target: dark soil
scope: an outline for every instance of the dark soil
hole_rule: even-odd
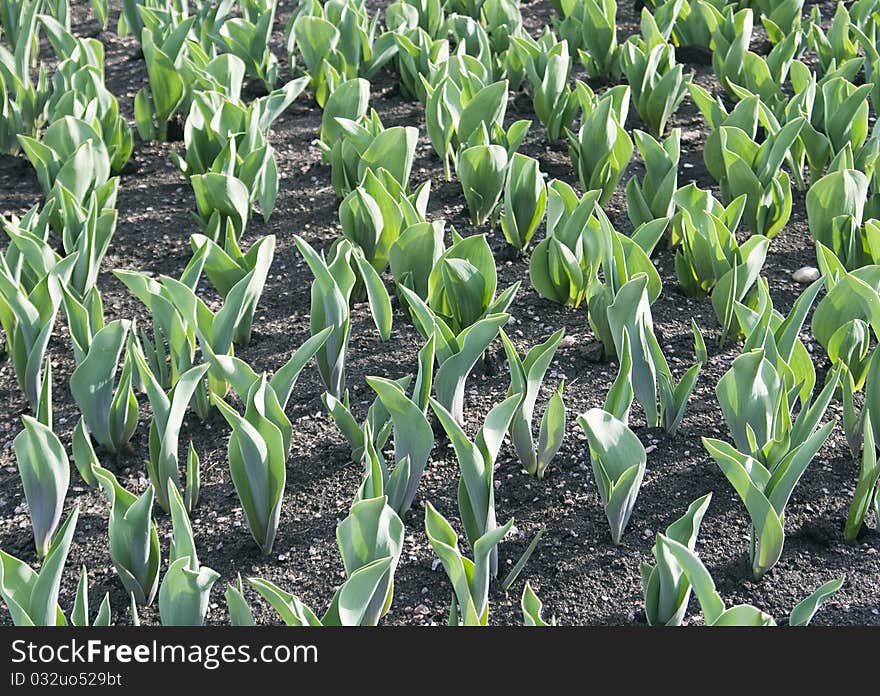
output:
[[[591,473],[585,436],[575,422],[576,415],[601,404],[618,366],[600,360],[601,351],[588,326],[585,308],[570,310],[538,297],[528,283],[528,260],[511,254],[499,230],[472,229],[458,182],[445,183],[441,165],[424,133],[422,107],[400,98],[393,74],[383,73],[374,81],[371,104],[386,125],[418,125],[422,133],[412,183],[431,180],[431,216],[444,218],[462,234],[486,233],[499,264],[499,289],[522,279],[508,331],[521,353],[562,326],[567,334],[548,373],[543,399],[565,378],[568,425],[565,442],[542,482],[521,473],[509,444],[502,448],[495,479],[498,519],[515,518],[516,530],[500,548],[501,574],[514,563],[536,532],[546,525],[546,534],[521,577],[507,595],[495,584],[491,594],[490,623],[520,624],[519,596],[526,578],[562,624],[622,624],[645,623],[638,563],[650,560],[654,535],[682,514],[690,502],[711,490],[714,494],[697,546],[727,604],[751,602],[784,622],[794,605],[821,583],[845,573],[846,585],[816,616],[817,625],[880,624],[880,535],[868,526],[856,544],[844,545],[842,530],[858,472],[839,426],[796,488],[786,513],[786,546],[781,560],[759,584],[749,579],[748,518],[744,506],[700,442],[701,436],[728,436],[713,389],[741,348],[731,343],[717,351],[718,325],[708,300],[690,300],[681,293],[673,269],[674,251],[660,247],[653,258],[666,286],[653,308],[657,335],[677,376],[694,361],[690,322],[694,318],[705,333],[711,355],[676,438],[645,427],[641,411],[634,409],[633,428],[649,450],[646,478],[621,546],[614,547]],[[213,625],[227,622],[223,590],[237,575],[265,577],[297,595],[320,613],[344,577],[334,535],[336,524],[346,515],[362,469],[350,460],[350,450],[323,409],[318,371],[311,367],[302,375],[288,410],[294,430],[281,523],[272,555],[263,558],[250,536],[227,468],[227,425],[217,413],[205,424],[190,414],[180,444],[192,439],[202,461],[202,498],[192,520],[201,562],[221,573],[207,619]],[[277,207],[268,224],[255,216],[248,225],[245,245],[270,232],[277,236],[277,256],[256,316],[252,342],[237,353],[257,370],[275,371],[308,336],[310,274],[295,248],[292,234],[300,234],[318,248],[327,248],[340,233],[329,171],[313,143],[322,113],[306,93],[276,123],[272,135],[282,179]],[[110,273],[117,267],[178,276],[190,256],[189,235],[197,230],[189,212],[196,208],[190,187],[168,156],[182,144],[137,143],[131,171],[121,177],[118,230],[105,260],[100,283],[107,317],[150,321],[144,309]],[[457,526],[457,462],[445,438],[439,438],[413,507],[404,520],[408,529],[387,624],[437,624],[446,622],[451,588],[422,531],[424,503],[429,500]],[[81,515],[61,593],[61,605],[69,611],[80,564],[88,566],[93,604],[109,591],[115,622],[129,623],[128,599],[108,557],[107,505],[103,494],[87,488],[74,472],[66,507],[81,506]],[[347,383],[359,418],[372,398],[364,375],[401,376],[415,370],[419,337],[403,313],[396,309],[392,340],[381,344],[364,305],[354,307]],[[11,447],[26,404],[8,360],[0,368],[0,548],[36,565],[29,521]],[[786,312],[802,288],[791,280],[792,270],[816,263],[805,217],[803,194],[796,191],[793,218],[774,241],[764,269],[776,308]],[[107,82],[130,120],[135,92],[147,79],[135,40],[99,30],[85,1],[73,3],[77,33],[100,36],[107,50]],[[497,342],[470,378],[465,406],[471,434],[509,386],[502,352]],[[720,195],[701,159],[708,128],[690,99],[686,99],[669,125],[683,129],[679,186],[692,180]],[[78,413],[66,387],[74,362],[63,314],[50,348],[54,373],[56,432],[68,444]],[[25,157],[0,157],[1,211],[18,214],[42,200],[36,178]],[[142,396],[141,422],[128,453],[102,462],[118,472],[121,483],[136,493],[145,489],[150,408]],[[542,170],[579,188],[563,142],[548,143],[544,128],[536,120],[521,150],[540,161]],[[636,157],[606,210],[619,231],[630,232],[623,191],[627,179],[644,171]],[[527,29],[535,36],[551,18],[550,3],[526,1],[521,6]],[[290,77],[281,32],[295,2],[280,0],[276,39],[283,75]],[[719,86],[702,55],[689,65],[698,83],[719,94]],[[629,3],[619,3],[620,37],[638,32],[638,15]],[[512,94],[507,118],[534,118],[528,97]],[[258,623],[278,623],[274,611],[248,590]],[[828,360],[806,330],[801,337],[813,352],[821,376]],[[170,519],[157,509],[163,556],[167,557]],[[159,622],[155,605],[140,612],[144,623]],[[199,288],[208,299],[217,299],[206,280]],[[823,15],[830,18],[835,3],[822,2]],[[754,50],[766,51],[766,41],[757,36]],[[634,112],[629,127],[641,127]]]

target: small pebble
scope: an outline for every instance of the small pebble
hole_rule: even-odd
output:
[[[820,276],[820,271],[815,267],[809,266],[805,266],[798,269],[792,273],[792,279],[799,284],[806,284],[816,281]]]

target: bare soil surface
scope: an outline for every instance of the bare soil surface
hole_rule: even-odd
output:
[[[508,331],[521,353],[563,326],[567,335],[551,365],[537,413],[564,376],[568,420],[565,442],[542,482],[521,473],[511,446],[503,446],[496,474],[498,520],[515,517],[515,532],[500,547],[502,577],[542,526],[548,528],[541,544],[508,595],[495,583],[490,596],[490,624],[520,624],[519,596],[526,578],[561,624],[628,624],[645,622],[638,563],[650,560],[654,536],[682,514],[693,500],[711,490],[713,496],[697,546],[727,604],[751,602],[783,622],[797,602],[826,580],[846,574],[845,587],[816,615],[816,625],[880,625],[880,535],[869,525],[854,545],[843,543],[843,526],[858,472],[839,426],[807,471],[786,509],[786,546],[780,562],[758,584],[749,578],[748,516],[739,498],[702,446],[699,438],[728,436],[713,388],[742,347],[731,343],[717,351],[719,328],[709,300],[689,300],[679,289],[673,268],[674,251],[661,246],[653,257],[665,286],[652,311],[659,340],[677,376],[694,362],[691,318],[703,329],[711,354],[676,437],[645,427],[641,410],[634,408],[633,428],[649,451],[645,481],[621,545],[614,547],[591,472],[586,438],[575,422],[576,415],[602,404],[618,365],[601,361],[601,349],[589,327],[585,308],[570,310],[539,297],[528,283],[528,260],[511,252],[499,229],[472,228],[458,181],[444,182],[442,165],[426,136],[421,105],[401,99],[393,73],[383,71],[373,83],[371,103],[386,125],[414,125],[422,131],[412,182],[431,181],[430,216],[445,219],[463,235],[486,233],[497,259],[500,289],[521,279]],[[294,428],[280,528],[272,555],[263,558],[251,537],[229,474],[226,451],[229,428],[217,412],[205,424],[189,414],[180,445],[192,439],[202,461],[202,497],[192,520],[201,562],[222,574],[213,592],[208,624],[227,623],[223,590],[237,575],[265,577],[297,595],[321,613],[344,576],[334,537],[336,524],[345,517],[363,471],[321,405],[322,384],[314,367],[304,371],[287,411]],[[270,233],[277,236],[276,258],[255,319],[252,342],[236,353],[259,371],[275,371],[308,336],[310,272],[293,244],[294,233],[325,250],[340,233],[330,171],[312,142],[319,130],[321,111],[306,92],[276,122],[271,136],[282,177],[277,207],[267,224],[255,215],[248,224],[244,245]],[[183,145],[137,142],[132,164],[121,177],[118,228],[103,265],[100,283],[107,319],[130,318],[149,323],[147,312],[110,273],[118,267],[178,276],[189,258],[195,202],[189,185],[168,156]],[[429,500],[458,527],[456,459],[446,437],[439,437],[412,510],[405,517],[406,541],[395,583],[395,598],[385,624],[442,624],[447,620],[451,589],[423,533],[424,502]],[[102,493],[88,489],[74,471],[66,507],[81,506],[81,515],[61,593],[62,608],[70,610],[80,564],[88,566],[93,602],[109,591],[115,623],[129,622],[128,598],[110,562],[107,539],[107,504]],[[11,446],[27,406],[8,360],[0,363],[0,548],[37,566],[30,524]],[[347,380],[356,414],[361,418],[373,396],[363,378],[368,375],[399,377],[415,371],[420,339],[403,312],[395,309],[393,339],[381,344],[365,306],[354,307]],[[792,220],[772,243],[764,270],[776,308],[786,313],[802,288],[790,279],[795,268],[816,264],[801,192],[795,191]],[[101,32],[85,1],[73,2],[76,32],[101,38],[107,50],[107,83],[133,124],[133,97],[147,77],[135,40],[115,35],[117,2],[107,32]],[[549,142],[524,93],[511,93],[507,119],[535,120],[521,151],[540,160],[542,170],[581,189],[563,141]],[[509,386],[504,354],[497,341],[469,379],[465,408],[471,434]],[[669,125],[683,129],[679,186],[693,181],[721,197],[702,161],[708,127],[688,97]],[[51,344],[57,433],[68,445],[78,414],[67,386],[74,361],[62,314]],[[24,156],[0,156],[0,212],[20,214],[43,199],[34,172]],[[141,423],[126,454],[101,458],[134,493],[145,489],[150,410],[142,395]],[[606,211],[619,231],[630,232],[623,189],[628,178],[644,171],[636,155]],[[536,36],[553,16],[548,2],[527,0],[521,6],[527,29]],[[280,0],[275,38],[285,80],[291,77],[281,32],[295,2]],[[629,3],[619,3],[620,39],[638,31],[638,13]],[[721,95],[710,65],[689,63],[696,82]],[[823,349],[810,338],[808,321],[802,337],[814,355],[820,382],[828,366]],[[248,589],[258,623],[278,623],[278,616]],[[155,509],[166,560],[171,524],[167,515]],[[159,623],[156,605],[141,611],[143,623]],[[757,30],[753,50],[766,53],[768,45]],[[204,298],[219,300],[206,280],[199,286]],[[823,16],[831,17],[835,3],[822,1]],[[643,127],[631,108],[629,128]],[[696,601],[691,602],[691,622],[699,621]]]

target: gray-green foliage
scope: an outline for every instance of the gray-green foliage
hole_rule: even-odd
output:
[[[289,444],[289,431],[286,437],[276,420],[280,407],[276,393],[264,376],[252,384],[244,400],[245,414],[241,414],[218,397],[214,402],[232,429],[228,444],[228,457],[231,476],[242,505],[251,534],[265,556],[271,552],[277,531],[286,476],[286,466]]]
[[[55,263],[30,287],[22,283],[24,274],[13,272],[8,265],[0,266],[0,319],[6,338],[6,352],[12,359],[12,365],[19,383],[31,407],[35,412],[38,407],[42,380],[43,365],[48,343],[53,331],[58,310],[62,302],[63,288],[69,279],[76,256],[72,255]]]
[[[654,137],[660,138],[665,131],[667,122],[675,112],[686,94],[691,76],[685,76],[683,66],[676,63],[674,47],[664,41],[662,37],[651,37],[647,39],[636,39],[632,37],[621,46],[621,68],[631,88],[633,104],[641,119]]]
[[[159,581],[160,553],[157,528],[152,518],[153,490],[151,485],[138,497],[121,486],[113,473],[99,466],[94,469],[95,476],[108,499],[110,507],[108,528],[110,557],[125,590],[132,595],[133,601],[140,605],[150,605],[155,597]]]
[[[683,516],[671,524],[663,534],[657,533],[652,551],[655,564],[640,563],[640,569],[645,605],[645,612],[649,625],[660,625],[673,626],[680,625],[686,613],[692,589],[688,576],[666,544],[666,539],[672,539],[693,552],[701,524],[713,494],[709,493],[694,501]]]
[[[329,159],[331,166],[331,181],[338,198],[342,198],[362,181],[367,170],[377,171],[383,168],[397,181],[403,190],[408,191],[410,178],[419,131],[411,126],[384,127],[377,113],[373,111],[357,120],[337,117],[336,122],[339,128],[339,136],[329,152]]]
[[[674,129],[666,139],[660,142],[639,130],[634,131],[635,142],[645,166],[645,175],[640,182],[634,175],[626,185],[627,213],[629,218],[635,227],[659,218],[671,218],[676,207],[674,199],[677,187],[677,173],[679,161],[681,133],[680,129]]]
[[[88,576],[86,566],[82,565],[80,576],[77,586],[73,608],[70,613],[70,624],[79,627],[93,626],[98,627],[105,627],[110,625],[111,617],[111,611],[109,597],[109,593],[105,593],[94,619],[90,619]]]
[[[131,350],[131,322],[124,320],[114,320],[96,333],[85,357],[71,375],[70,384],[71,392],[82,413],[89,432],[99,445],[111,453],[119,452],[128,443],[137,427],[138,417],[138,408],[133,386],[133,362]],[[121,371],[118,366],[124,351],[124,356]]]
[[[597,231],[598,221],[594,215],[601,192],[597,190],[587,192],[580,198],[566,182],[554,180],[547,186],[548,196],[545,238],[537,244],[531,255],[529,270],[530,280],[537,293],[543,297],[576,309],[584,300],[588,300],[598,282],[598,272],[601,262],[601,238]]]
[[[345,393],[345,364],[350,331],[350,300],[359,274],[365,285],[371,313],[382,340],[387,340],[390,336],[392,320],[390,298],[378,274],[359,251],[346,239],[339,240],[330,250],[329,258],[317,252],[301,237],[295,236],[294,241],[315,277],[311,287],[311,307],[310,324],[312,336],[330,327],[331,331],[317,357],[319,371],[328,392],[336,399],[342,400]]]
[[[211,588],[219,577],[217,572],[199,563],[191,526],[183,501],[177,488],[172,480],[168,480],[165,497],[169,502],[173,528],[173,534],[169,556],[169,566],[161,582],[158,598],[159,612],[162,626],[202,626],[208,609]]]
[[[620,73],[619,64],[619,45],[617,41],[617,27],[616,23],[617,5],[616,0],[560,0],[556,9],[561,12],[561,20],[557,25],[560,37],[567,40],[572,49],[577,49],[581,62],[589,77],[598,78],[616,77]]]
[[[13,624],[17,626],[65,626],[67,622],[63,612],[58,604],[58,599],[64,568],[70,549],[79,514],[79,508],[74,508],[63,525],[48,551],[38,574],[27,564],[0,549],[0,595],[9,610]]]
[[[759,580],[779,559],[783,550],[785,509],[794,488],[830,433],[834,423],[819,425],[838,383],[839,372],[835,372],[814,403],[808,398],[802,404],[795,421],[791,420],[789,396],[776,369],[760,348],[741,355],[718,383],[716,393],[736,447],[720,440],[703,438],[704,445],[745,504],[751,519],[750,556],[754,578]]]
[[[683,291],[690,297],[701,297],[713,290],[720,280],[736,266],[742,269],[753,268],[758,265],[751,259],[755,256],[760,257],[762,244],[766,254],[767,243],[760,237],[751,237],[741,245],[737,241],[735,234],[745,203],[745,196],[740,196],[725,207],[709,193],[691,184],[675,192],[673,202],[677,209],[672,221],[672,242],[680,242],[675,259],[676,276]],[[734,288],[732,274],[721,293],[726,299],[739,295],[739,288]],[[743,290],[748,291],[751,284],[742,283]]]
[[[443,319],[413,292],[401,285],[399,289],[405,298],[417,329],[424,338],[435,335],[435,351],[438,367],[434,380],[435,393],[439,403],[452,414],[457,422],[464,422],[464,392],[467,379],[476,363],[510,317],[500,307],[497,313],[487,314],[456,334]],[[513,296],[507,291],[499,297],[499,301],[507,294],[505,309]]]
[[[547,370],[564,335],[564,329],[560,329],[544,342],[532,347],[522,359],[512,342],[502,329],[500,333],[507,358],[511,377],[508,396],[518,395],[521,401],[512,418],[509,430],[510,438],[522,466],[531,475],[541,479],[553,458],[561,446],[565,431],[565,406],[562,396],[564,382],[560,381],[558,387],[548,401],[540,425],[537,444],[533,437],[533,419],[535,406]]]
[[[205,364],[194,367],[183,374],[169,393],[166,393],[148,365],[140,348],[133,348],[133,355],[140,383],[147,394],[152,410],[153,417],[150,424],[148,475],[156,491],[162,490],[162,494],[157,494],[157,501],[164,511],[169,511],[170,502],[166,494],[171,485],[177,490],[180,484],[178,453],[179,436],[185,415],[196,391],[208,370],[209,366]]]
[[[620,86],[609,90],[599,98],[581,98],[582,115],[580,128],[576,133],[566,130],[573,165],[584,190],[601,190],[600,203],[608,202],[629,162],[633,152],[633,144],[623,125],[626,120],[630,97],[630,86]]]
[[[864,415],[863,432],[863,449],[857,482],[851,505],[848,512],[844,530],[844,537],[847,542],[855,541],[863,525],[868,510],[873,507],[876,519],[880,519],[877,513],[880,508],[880,494],[878,494],[878,480],[880,480],[880,467],[877,462],[877,456],[872,415],[869,407]]]
[[[378,401],[387,413],[392,424],[395,466],[392,472],[383,471],[383,489],[387,495],[389,506],[402,516],[411,506],[434,443],[434,435],[425,413],[427,406],[427,397],[431,390],[434,350],[432,338],[420,354],[419,374],[413,389],[412,397],[408,397],[399,384],[382,377],[367,377],[367,382],[377,394]]]
[[[493,225],[496,218],[496,206],[504,189],[508,164],[508,153],[502,146],[495,144],[477,144],[462,150],[456,159],[456,169],[471,216],[471,221],[476,227],[489,221]]]
[[[776,626],[773,617],[752,605],[743,604],[727,607],[718,593],[713,580],[705,566],[694,551],[678,541],[658,534],[682,569],[690,584],[702,610],[704,625],[709,626]],[[794,607],[789,618],[789,624],[793,626],[807,626],[821,605],[843,585],[844,577],[824,584]]]
[[[537,627],[556,626],[556,620],[553,616],[548,623],[542,618],[543,604],[531,587],[530,583],[527,581],[524,587],[521,599],[521,607],[523,614],[524,625]]]
[[[572,66],[572,61],[567,40],[559,41],[550,29],[546,28],[540,38],[536,40],[526,35],[513,38],[508,58],[508,73],[511,68],[510,63],[515,60],[521,65],[529,84],[532,101],[536,116],[547,129],[548,136],[552,141],[560,138],[564,128],[569,128],[573,121],[579,105],[574,93],[567,85]]]
[[[386,503],[384,496],[355,502],[348,517],[337,527],[337,542],[345,570],[346,580],[336,591],[325,614],[320,618],[296,596],[289,593],[269,581],[258,578],[249,578],[248,582],[278,613],[287,626],[353,626],[376,625],[389,608],[393,596],[394,574],[402,550],[404,531],[402,522]]]
[[[429,307],[444,323],[453,334],[459,334],[482,319],[506,311],[512,302],[520,284],[516,282],[497,295],[497,273],[495,260],[485,235],[474,235],[466,238],[454,237],[454,243],[446,249],[429,274],[427,286],[428,291],[427,302]]]
[[[51,428],[51,421],[47,424],[25,415],[22,419],[24,428],[13,441],[13,447],[31,522],[38,558],[44,558],[48,553],[61,517],[70,477],[70,468],[67,455],[62,444]]]
[[[586,433],[589,444],[591,465],[611,531],[612,543],[619,544],[624,530],[632,513],[645,471],[647,457],[643,445],[625,423],[602,409],[592,409],[578,417],[577,422]]]
[[[502,443],[520,401],[520,394],[508,397],[491,409],[472,442],[452,415],[437,400],[431,400],[430,404],[453,445],[459,466],[458,503],[460,515],[467,537],[473,548],[483,536],[493,532],[497,526],[495,507],[494,466]],[[497,555],[493,550],[489,556],[489,569],[494,578],[497,574]]]
[[[547,204],[547,186],[542,175],[538,161],[516,152],[509,163],[503,199],[503,211],[500,218],[501,227],[507,242],[522,252],[529,244],[533,236],[543,219]]]
[[[500,527],[496,527],[472,542],[474,556],[472,560],[463,555],[458,546],[458,538],[450,523],[427,501],[425,516],[426,534],[431,545],[444,567],[453,589],[449,625],[484,626],[488,625],[489,604],[488,597],[490,580],[491,558],[497,554],[497,546],[511,528],[513,519]]]

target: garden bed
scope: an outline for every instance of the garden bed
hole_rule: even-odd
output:
[[[502,447],[495,477],[498,520],[515,519],[515,530],[499,549],[502,576],[538,531],[547,527],[542,541],[509,595],[494,584],[490,594],[490,624],[521,624],[519,598],[526,578],[561,624],[629,624],[646,622],[638,565],[650,559],[655,534],[683,514],[690,502],[710,491],[714,494],[696,546],[726,603],[750,602],[782,621],[799,601],[824,581],[846,574],[845,586],[825,605],[813,623],[833,625],[880,624],[880,535],[868,524],[854,545],[843,543],[843,527],[859,469],[838,426],[795,489],[785,515],[786,541],[781,561],[759,582],[752,582],[748,554],[748,517],[741,501],[701,443],[701,437],[728,437],[713,388],[742,348],[731,342],[718,351],[719,326],[709,300],[690,300],[680,291],[673,267],[674,252],[661,243],[653,257],[665,287],[652,309],[657,336],[677,378],[694,361],[691,318],[703,329],[710,354],[676,437],[645,427],[641,410],[635,406],[630,425],[648,450],[647,474],[621,545],[614,547],[589,464],[588,444],[575,415],[602,404],[618,365],[603,361],[601,347],[588,326],[586,309],[570,310],[539,297],[528,282],[528,261],[506,244],[500,229],[472,227],[458,181],[445,182],[443,168],[426,136],[422,106],[401,99],[394,76],[384,70],[373,82],[371,104],[386,125],[414,125],[421,130],[412,183],[431,180],[429,219],[443,218],[463,235],[486,233],[498,265],[500,289],[521,280],[507,332],[521,353],[564,326],[566,335],[549,370],[537,413],[563,376],[568,417],[565,441],[541,482],[523,474],[508,443]],[[346,515],[363,472],[322,405],[323,384],[312,365],[301,376],[288,408],[293,434],[281,520],[272,554],[264,558],[250,536],[229,472],[226,450],[229,428],[216,410],[205,424],[189,413],[180,442],[192,440],[202,463],[202,495],[191,521],[201,562],[221,573],[207,618],[209,625],[228,622],[222,589],[239,574],[269,579],[317,609],[325,607],[344,575],[335,540],[335,526]],[[259,371],[274,372],[308,336],[310,273],[292,240],[297,233],[318,249],[326,249],[340,233],[329,169],[314,144],[321,122],[321,110],[307,91],[275,122],[270,139],[276,149],[281,180],[277,206],[268,223],[254,215],[245,234],[244,245],[269,232],[277,236],[275,259],[256,316],[251,344],[235,352]],[[107,319],[130,318],[147,325],[150,315],[110,272],[118,267],[178,276],[191,256],[193,194],[168,155],[183,144],[143,143],[136,139],[135,153],[120,182],[118,227],[104,261],[99,283]],[[438,439],[411,511],[405,515],[405,546],[395,578],[394,602],[383,624],[444,624],[449,614],[450,585],[424,533],[424,506],[428,500],[460,530],[456,499],[458,468],[452,448],[438,426]],[[74,472],[64,511],[82,508],[59,601],[64,608],[71,606],[79,565],[87,565],[93,598],[109,592],[115,622],[129,622],[129,601],[108,557],[106,496],[85,486]],[[365,304],[353,308],[347,377],[354,414],[361,418],[373,396],[363,377],[374,374],[396,378],[414,372],[421,339],[396,302],[391,341],[380,343]],[[0,368],[0,547],[21,560],[37,561],[11,444],[28,407],[8,360]],[[775,308],[786,313],[803,288],[791,279],[793,270],[817,263],[805,215],[804,194],[795,189],[792,219],[772,242],[764,269]],[[135,39],[115,36],[116,7],[107,32],[100,32],[85,2],[75,2],[74,32],[99,37],[106,48],[107,84],[131,121],[134,95],[147,79]],[[490,407],[504,398],[509,382],[504,353],[496,340],[467,383],[466,430],[472,435]],[[563,141],[549,143],[524,94],[511,94],[507,121],[523,118],[535,121],[520,151],[540,161],[542,171],[581,190]],[[683,129],[679,186],[691,181],[720,195],[702,160],[708,126],[687,97],[669,125]],[[69,336],[62,318],[51,341],[56,433],[68,443],[79,414],[66,386],[74,366]],[[0,157],[0,211],[19,214],[43,199],[33,168],[22,155]],[[128,451],[117,458],[101,456],[102,464],[117,473],[121,484],[137,494],[145,489],[150,407],[141,395],[141,421]],[[630,233],[623,185],[643,168],[636,156],[605,211],[618,231]],[[540,1],[521,3],[526,29],[535,37],[551,19],[550,4]],[[620,38],[638,31],[638,11],[622,1],[617,15]],[[809,320],[801,337],[813,355],[820,382],[829,366],[823,350],[808,332]],[[696,82],[716,94],[721,91],[709,65],[688,63]],[[281,31],[294,3],[279,2],[276,53],[289,80]],[[254,592],[247,592],[258,623],[278,623],[278,616]],[[164,550],[172,527],[167,514],[155,511]],[[141,610],[143,623],[158,623],[155,607]],[[219,300],[206,279],[198,287],[204,298]],[[632,108],[626,129],[642,127]],[[767,44],[758,40],[751,49],[766,55]],[[823,15],[831,15],[835,3],[822,2]],[[828,413],[841,417],[835,400]]]

